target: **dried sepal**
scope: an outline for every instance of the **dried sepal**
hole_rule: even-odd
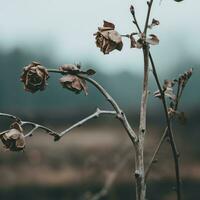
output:
[[[155,26],[161,25],[159,24],[161,23],[157,20],[153,18],[152,22],[151,23],[148,27],[150,29],[151,29]]]
[[[148,44],[154,45],[158,45],[159,44],[159,40],[157,36],[153,34],[148,35],[151,37],[149,38],[147,38],[146,41]]]
[[[103,27],[99,27],[97,32],[94,34],[96,41],[96,45],[104,54],[108,54],[112,51],[116,49],[120,51],[122,51],[121,50],[123,46],[121,35],[116,31],[113,29],[115,29],[115,25],[114,24],[110,22],[104,21]]]
[[[2,134],[0,134],[0,138],[3,144],[4,144],[4,148],[9,150],[12,151],[20,151],[24,149],[25,147],[25,141],[22,127],[21,126],[19,123],[16,122],[11,125],[11,129],[6,132],[5,132]]]
[[[41,63],[36,62],[32,62],[32,63],[25,67],[24,66],[23,72],[21,76],[21,80],[24,84],[24,89],[27,91],[34,93],[39,90],[44,90],[47,84],[47,80],[49,77],[47,69],[40,64]]]

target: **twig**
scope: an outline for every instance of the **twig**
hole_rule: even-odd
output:
[[[52,136],[54,136],[55,140],[56,140],[59,135],[59,134],[52,130],[46,127],[33,122],[25,121],[23,121],[19,118],[13,115],[8,114],[4,113],[0,113],[0,117],[6,117],[12,119],[13,119],[21,125],[22,127],[26,125],[30,125],[34,128],[32,129],[25,135],[23,136],[25,137],[32,136],[33,132],[34,132],[38,129],[42,129],[43,130],[48,134]]]
[[[115,111],[116,111],[117,117],[121,122],[127,133],[129,137],[133,143],[134,145],[138,140],[138,138],[136,134],[130,125],[127,119],[125,114],[120,108],[116,102],[112,97],[98,82],[91,78],[83,75],[83,74],[80,73],[79,75],[78,73],[75,75],[89,82],[97,88],[98,90],[106,99],[112,106]],[[47,69],[49,73],[50,72],[64,74],[71,74],[67,71],[63,71],[55,69]],[[61,133],[61,137],[64,134],[66,133]],[[90,115],[89,117],[91,117]]]
[[[97,193],[88,199],[91,200],[99,200],[107,195],[108,192],[113,185],[121,170],[122,170],[129,160],[129,158],[133,155],[130,153],[126,153],[125,156],[124,155],[117,164],[116,168],[113,171],[108,177],[102,189]]]
[[[151,1],[147,1],[148,9],[146,20],[144,30],[145,38],[146,36],[147,30],[150,16],[152,6],[153,2],[153,0],[149,0]]]
[[[135,14],[135,10],[134,7],[132,7],[133,11],[131,11],[131,13],[133,17],[134,21],[133,22],[136,26],[140,34],[142,32],[140,28]]]
[[[103,95],[107,100],[113,107],[117,113],[117,118],[120,120],[124,127],[129,137],[133,143],[134,145],[138,140],[138,138],[136,134],[130,125],[127,119],[125,114],[120,108],[116,102],[106,90],[96,81],[89,77],[85,77],[85,76],[80,75],[78,76],[86,80],[95,86]]]
[[[171,127],[171,124],[170,119],[168,113],[167,106],[164,93],[161,86],[156,70],[155,65],[151,54],[149,51],[149,56],[152,67],[152,71],[158,87],[159,91],[161,95],[161,99],[163,104],[166,120],[168,130],[166,134],[169,136],[170,143],[172,150],[175,165],[176,179],[176,183],[177,187],[176,189],[177,195],[177,199],[180,200],[181,200],[181,182],[180,178],[179,161],[179,156],[180,156],[177,150],[173,134]]]
[[[145,173],[145,181],[146,181],[152,166],[155,161],[155,159],[164,141],[167,135],[168,127],[166,127],[164,132],[157,146],[156,147],[156,148],[151,159],[146,168]]]
[[[64,135],[68,133],[73,129],[77,127],[79,127],[88,121],[94,118],[96,118],[103,114],[106,115],[116,115],[116,112],[114,111],[100,110],[98,107],[96,111],[97,112],[95,112],[82,120],[73,125],[59,134],[60,139],[63,135]]]

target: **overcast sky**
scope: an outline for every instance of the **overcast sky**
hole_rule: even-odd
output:
[[[95,46],[93,34],[102,23],[104,19],[115,23],[117,31],[123,34],[129,33],[135,30],[129,10],[130,4],[134,4],[139,22],[143,22],[146,15],[146,0],[80,0],[0,0],[0,42],[1,48],[11,49],[14,47],[21,47],[26,46],[33,50],[38,48],[45,53],[49,51],[53,53],[60,62],[80,62],[84,64],[88,61],[98,60],[98,66],[103,66],[100,68],[109,72],[125,69],[129,69],[135,73],[142,73],[142,58],[141,51],[129,48],[129,43],[126,38],[122,52],[115,51],[105,56]],[[156,55],[159,66],[163,66],[163,71],[173,66],[174,62],[186,56],[199,57],[200,47],[200,41],[199,37],[200,27],[200,0],[186,0],[181,3],[177,3],[172,0],[163,0],[160,6],[160,0],[155,0],[151,17],[159,19],[161,25],[150,32],[157,35],[160,39],[160,45],[153,47],[152,50]]]

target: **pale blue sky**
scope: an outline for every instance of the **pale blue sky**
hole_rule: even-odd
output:
[[[98,66],[102,66],[101,69],[110,72],[115,71],[119,71],[123,69],[130,69],[133,73],[138,73],[142,72],[142,58],[141,51],[129,48],[129,43],[126,38],[122,52],[115,51],[109,55],[104,56],[95,46],[93,34],[102,23],[103,19],[113,22],[116,26],[116,29],[122,34],[129,33],[134,31],[131,16],[129,12],[130,3],[135,6],[139,22],[144,22],[147,7],[146,0],[83,0],[17,0],[0,0],[0,41],[1,47],[8,49],[19,46],[26,46],[32,49],[39,49],[45,52],[51,51],[55,55],[59,62],[80,62],[84,64],[89,60],[98,60]],[[199,37],[200,27],[200,0],[186,0],[181,3],[177,3],[172,0],[162,0],[161,6],[159,4],[160,0],[155,0],[151,17],[158,18],[161,24],[150,32],[157,34],[160,39],[160,45],[156,46],[152,48],[153,53],[156,54],[158,66],[162,66],[158,69],[164,71],[175,65],[174,62],[184,57],[183,53],[198,59],[200,50],[200,41]]]

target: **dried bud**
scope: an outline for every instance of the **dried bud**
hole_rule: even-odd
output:
[[[86,95],[88,94],[87,91],[86,81],[83,79],[75,75],[67,74],[69,75],[66,75],[61,78],[60,77],[60,82],[64,89],[65,88],[66,88],[78,94],[82,91],[84,91]]]
[[[122,51],[121,50],[123,46],[122,40],[120,35],[117,31],[113,30],[115,29],[115,25],[109,22],[105,21],[103,27],[98,27],[99,31],[94,34],[96,37],[96,44],[104,54],[108,54],[112,51],[116,49],[120,51]]]
[[[19,123],[16,122],[11,125],[11,129],[9,131],[5,132],[2,134],[0,134],[0,138],[2,142],[3,143],[5,148],[10,150],[11,151],[20,151],[24,149],[25,147],[25,141],[23,133],[23,130]]]
[[[135,15],[135,10],[133,5],[130,6],[130,11],[132,15]]]
[[[184,86],[186,85],[188,80],[189,80],[192,75],[193,71],[192,67],[191,69],[187,70],[185,73],[180,75],[179,78],[179,82],[181,83],[182,87],[186,87]]]
[[[59,67],[60,72],[61,71],[63,71],[71,73],[76,73],[80,72],[80,65],[69,64],[65,64]]]
[[[47,84],[47,79],[49,78],[47,69],[44,67],[39,64],[41,63],[33,62],[31,64],[25,67],[24,66],[24,70],[21,76],[21,80],[24,84],[24,86],[25,90],[33,93],[39,90],[44,90]]]

